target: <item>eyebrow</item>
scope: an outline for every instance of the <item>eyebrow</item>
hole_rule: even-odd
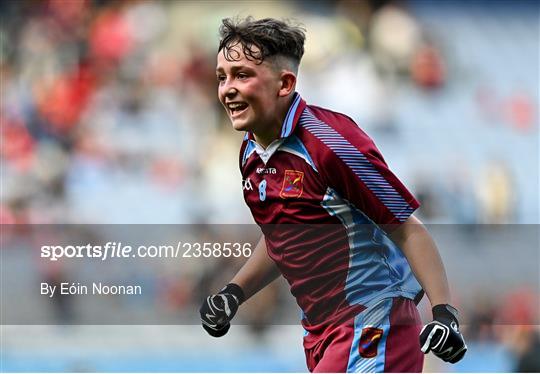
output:
[[[238,71],[239,70],[244,70],[253,71],[253,69],[244,65],[235,65],[230,68],[231,72],[234,73]],[[224,70],[222,67],[218,67],[217,69],[216,67],[216,73],[220,73],[225,71]]]

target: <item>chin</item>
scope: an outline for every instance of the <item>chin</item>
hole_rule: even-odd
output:
[[[238,121],[231,121],[232,123],[233,128],[237,131],[250,131],[252,130],[252,126],[250,126],[249,122],[236,120]]]

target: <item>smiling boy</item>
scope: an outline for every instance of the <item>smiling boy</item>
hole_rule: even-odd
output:
[[[466,352],[466,346],[459,331],[456,310],[449,305],[450,297],[445,271],[437,249],[427,230],[413,214],[420,204],[390,170],[372,140],[347,116],[306,103],[295,90],[299,64],[304,52],[304,29],[273,19],[247,19],[235,21],[225,18],[220,29],[221,38],[217,58],[218,96],[236,130],[245,132],[239,159],[243,180],[253,188],[244,188],[244,198],[263,234],[250,259],[220,292],[207,298],[200,309],[202,324],[207,332],[216,337],[225,335],[240,304],[281,275],[285,277],[303,313],[304,345],[308,369],[312,372],[420,372],[423,365],[423,354],[431,350],[445,361],[458,362]],[[416,305],[425,290],[432,306],[434,320],[422,329]]]

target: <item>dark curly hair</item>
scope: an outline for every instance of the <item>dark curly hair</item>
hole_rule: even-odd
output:
[[[252,17],[248,17],[244,19],[233,19],[229,18],[223,19],[219,31],[221,39],[219,44],[218,53],[224,49],[224,57],[229,61],[238,61],[241,57],[234,47],[240,44],[243,52],[247,59],[254,61],[260,65],[264,60],[269,59],[273,62],[279,61],[284,57],[293,64],[292,68],[296,71],[304,52],[305,30],[301,25],[294,25],[289,21],[282,21],[270,18],[256,20]]]

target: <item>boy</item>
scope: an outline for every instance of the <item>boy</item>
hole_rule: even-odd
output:
[[[236,131],[246,132],[240,151],[240,166],[244,181],[244,198],[263,234],[251,257],[230,282],[217,294],[209,296],[200,308],[203,328],[215,337],[225,335],[240,304],[281,275],[285,277],[303,313],[302,323],[306,331],[304,345],[308,369],[313,372],[420,372],[423,365],[423,354],[431,350],[444,361],[458,362],[467,350],[458,328],[457,311],[449,305],[450,295],[444,268],[434,242],[420,221],[411,214],[420,205],[390,170],[370,138],[347,116],[305,103],[295,89],[299,64],[304,51],[304,29],[273,19],[247,19],[238,21],[225,19],[220,29],[221,38],[217,59],[218,95]],[[422,329],[416,306],[425,289],[432,306],[434,320]]]

